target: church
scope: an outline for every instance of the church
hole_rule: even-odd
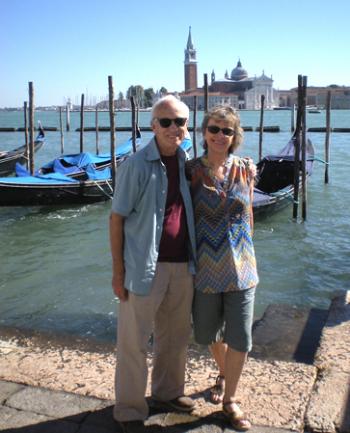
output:
[[[278,92],[273,89],[273,79],[267,76],[263,72],[261,76],[249,77],[248,73],[242,66],[241,60],[239,59],[236,66],[232,70],[230,75],[226,70],[223,78],[217,79],[213,69],[210,79],[210,85],[208,82],[208,108],[218,104],[228,104],[238,109],[246,109],[251,110],[260,109],[261,101],[261,95],[265,96],[264,108],[272,108],[278,105]],[[204,108],[204,92],[203,87],[198,87],[196,51],[192,39],[190,26],[185,54],[184,67],[184,75],[185,89],[180,95],[181,99],[193,110],[194,96],[197,96],[197,108],[200,110]]]

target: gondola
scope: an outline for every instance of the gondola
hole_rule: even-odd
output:
[[[257,163],[257,171],[256,182],[254,190],[253,207],[254,217],[260,217],[268,215],[283,208],[292,202],[294,189],[294,160],[296,136],[294,135],[284,148],[278,154],[265,156],[262,160]],[[307,138],[306,153],[306,175],[309,177],[312,173],[314,157],[314,148],[311,141]],[[301,158],[300,156],[299,166],[301,170]]]
[[[88,178],[86,170],[94,169],[100,172],[109,167],[111,167],[111,160],[110,153],[98,154],[93,154],[89,152],[81,152],[83,153],[62,155],[45,164],[35,172],[35,176],[51,175],[57,173],[64,175],[77,180],[85,180]],[[131,153],[133,147],[131,138],[125,142],[118,146],[116,153],[117,163],[122,161],[127,156]],[[30,176],[28,170],[18,163],[16,165],[16,175],[20,177]],[[139,132],[136,138],[136,150],[141,146],[141,135]]]
[[[78,178],[74,178],[71,174],[65,174],[58,172],[54,172],[32,176],[22,176],[7,178],[0,178],[0,206],[16,206],[59,205],[86,204],[104,201],[111,199],[113,195],[111,172],[110,164],[103,168],[97,167],[93,164],[88,164]],[[130,140],[117,148],[117,165],[121,164],[132,152],[132,141]],[[191,148],[192,144],[191,139],[185,139],[181,146],[187,151]]]
[[[8,151],[0,151],[0,176],[6,176],[11,174],[15,172],[16,163],[24,164],[27,159],[26,155],[26,145],[23,145],[15,149]],[[43,145],[45,140],[45,136],[44,131],[40,125],[39,127],[39,132],[34,142],[34,152],[38,151]]]

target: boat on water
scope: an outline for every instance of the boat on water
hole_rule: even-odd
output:
[[[254,190],[253,207],[254,217],[266,216],[291,204],[293,200],[294,184],[294,165],[296,136],[294,135],[284,148],[278,154],[265,156],[262,160],[257,163],[257,181]],[[314,147],[311,141],[307,138],[306,153],[306,176],[311,176],[312,172],[315,152]],[[299,168],[301,174],[301,156],[300,154]]]
[[[27,159],[26,153],[27,149],[26,144],[12,150],[6,151],[0,151],[0,176],[7,176],[15,172],[15,168],[17,163],[24,164]],[[45,141],[45,134],[43,128],[39,124],[39,131],[36,138],[34,142],[34,152],[37,152],[43,145]]]
[[[26,175],[7,178],[0,178],[0,206],[33,206],[87,204],[109,200],[113,197],[110,154],[89,156],[80,154],[75,156],[80,161],[89,159],[93,161],[85,165],[80,163],[79,171],[79,175],[73,170],[69,173],[64,173],[54,170],[48,173],[31,176]],[[130,156],[133,150],[131,138],[128,141],[117,147],[116,153],[117,161],[117,165],[120,165],[124,160]],[[184,150],[189,151],[193,145],[191,139],[186,138],[181,145]],[[55,167],[58,171],[61,167],[54,162],[44,165],[41,170],[49,165]],[[70,165],[74,156],[69,155],[67,159]],[[141,136],[137,140],[138,147],[141,147]],[[64,166],[62,157],[61,157],[56,159]],[[71,164],[69,169],[73,169]],[[101,160],[105,157],[105,161]]]

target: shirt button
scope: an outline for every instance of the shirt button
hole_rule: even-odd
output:
[[[165,190],[164,191],[163,189],[162,194],[165,194]]]
[[[158,210],[161,212],[163,212],[163,209],[161,208]]]

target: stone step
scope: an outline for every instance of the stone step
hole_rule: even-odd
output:
[[[314,308],[309,309],[280,304],[272,304],[267,307],[262,318],[254,323],[253,332],[253,349],[249,356],[257,359],[270,360],[293,361],[309,364],[313,364],[315,354],[319,345],[322,330],[328,315],[328,311]]]

